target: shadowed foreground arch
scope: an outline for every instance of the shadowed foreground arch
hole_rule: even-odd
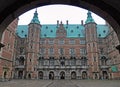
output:
[[[0,3],[0,39],[1,41],[2,34],[5,29],[8,25],[9,24],[16,18],[23,13],[27,11],[36,7],[47,5],[58,4],[64,4],[76,6],[91,10],[92,11],[102,17],[110,23],[116,32],[118,36],[118,37],[120,41],[120,34],[119,36],[120,30],[120,15],[119,17],[120,13],[120,8],[119,10],[120,6],[119,5],[120,1],[118,0],[94,0],[96,1],[90,0],[61,0],[63,1],[59,0],[27,0],[23,1],[13,0],[7,1],[7,4],[6,1],[1,0]]]

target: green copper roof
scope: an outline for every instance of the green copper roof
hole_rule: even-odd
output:
[[[97,28],[97,37],[102,38],[106,37],[108,35],[109,31],[109,27],[106,25],[98,25],[96,26]]]
[[[74,25],[76,24],[72,24],[70,25],[64,25],[64,27],[67,32],[67,37],[70,38],[71,37],[73,38],[76,37],[74,38],[79,37],[84,37],[84,27],[81,25],[78,24]],[[47,37],[51,38],[56,37],[56,32],[58,28],[57,29],[57,25],[53,24],[54,25],[42,25],[41,34],[42,39],[43,38]],[[46,31],[47,31],[47,32],[46,33]]]
[[[28,26],[26,25],[21,25],[17,27],[16,33],[19,37],[24,38],[28,35]]]
[[[95,22],[94,19],[93,19],[90,11],[88,11],[87,16],[87,20],[85,21],[86,25],[88,23]]]
[[[65,37],[70,38],[80,38],[78,37],[82,38],[80,37],[85,37],[85,27],[83,25],[77,24],[70,24],[68,25],[64,25],[64,27],[67,32],[67,36]],[[40,37],[43,38],[55,38],[56,37],[56,33],[57,29],[58,29],[56,24],[51,24],[47,25],[49,24],[45,24],[43,25],[42,25]],[[97,28],[97,37],[99,38],[103,38],[107,36],[109,31],[109,29],[107,25],[98,25],[96,26]],[[28,25],[18,25],[16,33],[17,33],[19,37],[24,38],[25,38],[26,35],[28,35]]]
[[[33,18],[30,23],[35,23],[40,24],[40,22],[38,18],[38,16],[37,9],[34,14]]]

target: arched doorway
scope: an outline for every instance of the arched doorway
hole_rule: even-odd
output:
[[[51,71],[49,74],[49,79],[52,79],[53,81],[54,77],[54,72]]]
[[[98,79],[98,74],[96,73],[94,73],[94,79]]]
[[[21,79],[23,78],[23,71],[19,71],[18,74],[18,78]]]
[[[104,79],[108,79],[109,77],[107,71],[102,71],[102,78]]]
[[[4,74],[3,78],[4,76],[4,79],[6,79],[7,73],[5,70]]]
[[[71,79],[76,79],[76,72],[74,70],[71,74]]]
[[[60,79],[65,79],[65,72],[63,71],[61,72],[60,73]]]
[[[31,74],[29,72],[28,77],[28,79],[31,79]]]
[[[41,71],[39,71],[38,76],[39,79],[43,79],[43,72]]]
[[[84,71],[82,73],[82,79],[87,79],[87,73],[88,72]]]

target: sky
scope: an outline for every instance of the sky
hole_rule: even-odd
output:
[[[87,19],[87,12],[89,11],[82,8],[68,5],[45,5],[47,6],[38,7],[37,9],[38,15],[40,22],[41,26],[43,24],[56,24],[57,22],[57,20],[62,21],[64,25],[66,22],[67,19],[68,21],[68,23],[71,24],[81,24],[81,20],[83,20],[85,24],[85,20]],[[19,20],[18,24],[21,25],[28,25],[31,21],[33,17],[34,13],[36,9],[37,8],[33,9],[25,13],[20,16],[19,15]],[[97,15],[93,13],[92,12],[92,16],[96,23],[99,24],[105,24],[105,20],[100,17]]]

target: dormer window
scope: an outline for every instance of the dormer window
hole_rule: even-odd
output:
[[[105,29],[103,32],[104,33],[106,33]]]
[[[21,33],[25,32],[23,31],[22,29]]]
[[[44,38],[45,37],[48,35],[44,34]]]
[[[48,26],[46,26],[46,29],[48,29]]]
[[[71,30],[71,33],[73,33],[73,30]]]
[[[49,31],[52,33],[53,31],[54,30]]]
[[[78,34],[78,37],[80,37],[80,34]]]
[[[77,30],[79,27],[80,26],[77,26]]]
[[[99,34],[99,37],[101,37],[101,34]]]

